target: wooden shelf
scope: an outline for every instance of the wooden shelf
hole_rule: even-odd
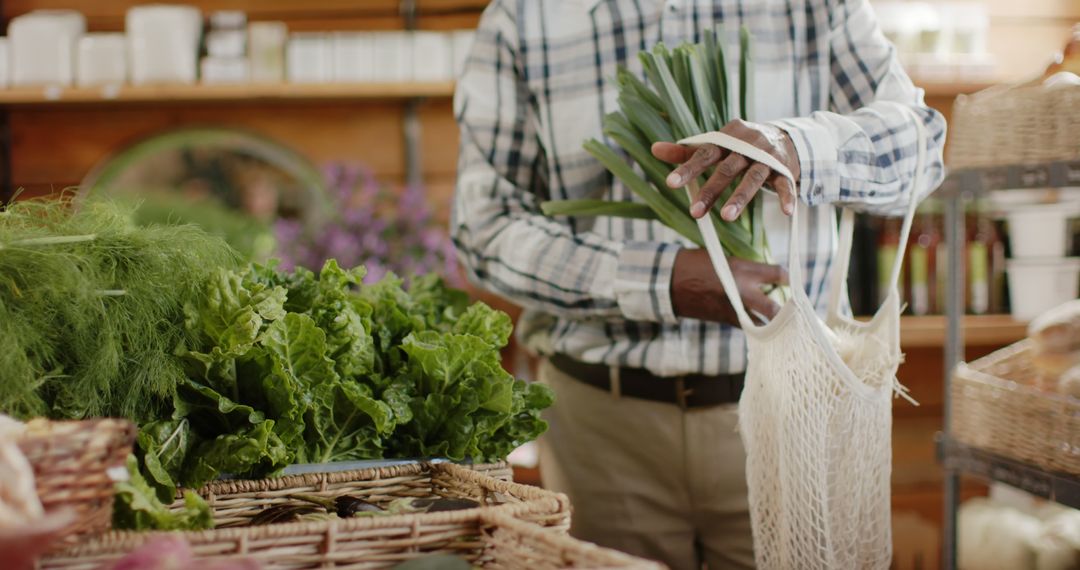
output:
[[[78,88],[40,87],[22,87],[0,90],[0,105],[17,106],[61,105],[68,104],[115,105],[129,103],[201,102],[262,101],[315,101],[368,99],[439,98],[452,97],[454,90],[454,81],[437,82],[367,83],[345,84],[260,84],[125,86]]]
[[[1019,341],[1026,337],[1027,323],[1017,321],[1008,315],[987,315],[983,316],[963,316],[963,331],[966,346],[1003,346]],[[931,348],[944,346],[946,335],[946,320],[944,316],[903,316],[901,320],[901,345],[905,348]]]
[[[998,83],[983,81],[941,81],[921,80],[913,78],[915,85],[923,89],[927,97],[954,97],[958,95],[974,93],[992,87]]]

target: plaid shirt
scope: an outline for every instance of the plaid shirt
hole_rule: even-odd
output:
[[[868,0],[494,0],[485,12],[455,98],[455,111],[461,130],[459,169],[451,228],[460,256],[475,282],[526,308],[518,330],[526,345],[542,353],[562,353],[586,362],[645,368],[662,376],[740,372],[745,369],[745,340],[738,328],[676,317],[671,306],[670,286],[673,261],[684,240],[657,222],[609,218],[551,219],[540,213],[539,204],[548,199],[589,198],[630,201],[636,198],[581,148],[587,138],[602,138],[602,116],[617,109],[615,77],[618,65],[642,74],[636,53],[661,41],[670,46],[699,39],[698,32],[718,24],[724,30],[729,69],[737,69],[739,26],[747,26],[754,37],[754,120],[773,123],[791,134],[801,163],[800,216],[808,296],[824,310],[824,288],[836,247],[836,205],[888,216],[901,213],[911,197],[917,138],[915,124],[899,105],[911,106],[922,117],[929,131],[929,190],[941,183],[945,123],[941,115],[926,106],[879,29]],[[788,224],[772,195],[766,210],[767,235],[776,259],[786,259]]]

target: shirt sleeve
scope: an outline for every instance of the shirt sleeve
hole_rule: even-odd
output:
[[[883,215],[902,214],[913,195],[920,200],[940,185],[945,175],[942,158],[946,128],[944,116],[925,105],[922,90],[915,87],[900,65],[894,48],[883,35],[868,0],[838,0],[829,10],[832,21],[829,38],[831,75],[828,111],[818,111],[807,117],[773,121],[791,136],[799,157],[801,170],[800,195],[808,205],[838,203],[861,211]],[[913,190],[917,156],[917,132],[914,118],[900,106],[910,107],[924,124],[928,134],[924,186]]]
[[[543,215],[538,205],[547,197],[546,159],[539,141],[535,102],[520,72],[517,23],[508,2],[493,2],[484,13],[463,76],[459,79],[454,105],[461,133],[458,175],[450,227],[460,258],[473,282],[522,306],[576,319],[599,318],[623,318],[635,321],[676,322],[670,298],[671,273],[678,245],[648,242],[619,243],[590,232],[576,232],[566,223]]]

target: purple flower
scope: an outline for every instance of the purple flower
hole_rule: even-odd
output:
[[[274,226],[283,270],[301,265],[317,271],[327,259],[334,258],[343,266],[366,264],[368,271],[367,282],[381,279],[389,270],[404,276],[427,272],[440,272],[453,283],[460,283],[460,278],[452,243],[444,229],[436,222],[425,192],[422,187],[412,185],[397,189],[388,188],[378,182],[369,168],[347,164],[329,164],[324,169],[330,197],[334,201],[332,217],[316,227],[308,227],[298,220],[279,220]]]

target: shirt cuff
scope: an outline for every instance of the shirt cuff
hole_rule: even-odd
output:
[[[838,162],[838,145],[829,129],[825,127],[812,117],[802,117],[777,120],[768,122],[787,133],[793,141],[800,163],[799,197],[809,206],[840,201]]]
[[[673,267],[679,246],[674,244],[649,242],[626,242],[619,254],[614,292],[619,307],[625,318],[632,321],[643,321],[673,324],[678,322],[672,305],[670,292]]]

